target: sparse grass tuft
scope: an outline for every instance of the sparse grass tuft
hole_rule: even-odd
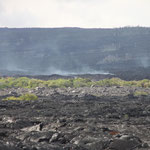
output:
[[[146,92],[142,91],[136,91],[135,93],[134,91],[134,96],[147,96],[150,95]]]
[[[36,100],[39,98],[37,96],[33,94],[27,94],[29,93],[25,94],[24,94],[18,97],[11,96],[4,99],[2,100],[16,100],[20,101],[25,100],[29,101],[32,100]]]

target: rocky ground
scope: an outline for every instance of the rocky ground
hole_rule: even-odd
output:
[[[5,89],[0,91],[0,150],[150,150],[150,95],[136,97],[132,94],[136,91],[144,91],[150,94],[150,89],[131,87],[94,87],[76,88],[56,89],[39,88],[31,89]],[[34,93],[39,97],[38,100],[32,101],[3,101],[2,99],[5,97],[14,95],[15,97],[23,93]]]
[[[91,74],[75,74],[61,75],[57,74],[47,75],[35,75],[28,73],[28,76],[27,73],[28,72],[14,71],[0,70],[0,76],[8,77],[12,76],[13,77],[20,77],[25,76],[31,78],[35,78],[45,80],[50,80],[63,78],[64,79],[79,77],[84,78],[88,78],[92,80],[99,80],[107,78],[117,77],[124,80],[135,80],[150,79],[150,67],[145,67],[147,68],[141,67],[136,67],[129,69],[122,68],[120,69],[109,68],[109,70],[103,70],[104,73],[102,74],[93,74],[91,71]]]

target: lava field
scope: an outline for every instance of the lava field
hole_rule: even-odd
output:
[[[150,88],[118,87],[94,87],[72,88],[59,89],[61,88],[51,89],[46,88],[26,89],[17,88],[9,89],[4,89],[0,91],[0,150],[148,150],[150,145],[150,99],[149,95],[145,96],[134,96],[131,92],[138,90],[149,92]],[[38,96],[38,100],[30,101],[4,101],[3,98],[13,95],[18,95],[21,93],[28,93],[35,93]]]

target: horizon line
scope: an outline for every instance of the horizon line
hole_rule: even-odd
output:
[[[29,27],[0,27],[0,29],[56,29],[69,28],[84,29],[114,29],[129,28],[150,28],[150,26],[138,26],[140,25],[136,26],[132,26],[128,25],[130,26],[126,26],[114,27],[79,27],[73,26],[75,27],[71,26],[73,27],[70,26],[66,27],[68,26],[64,27],[63,26],[61,27],[33,27],[35,26]]]

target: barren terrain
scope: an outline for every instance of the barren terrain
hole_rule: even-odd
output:
[[[94,87],[72,88],[67,88],[63,89],[57,88],[53,89],[45,88],[25,89],[20,88],[4,89],[0,91],[0,150],[14,150],[148,150],[150,145],[150,96],[134,96],[132,93],[136,91],[143,91],[150,93],[150,88],[134,87],[120,87],[114,86],[112,87]],[[16,96],[23,93],[33,93],[38,96],[38,100],[30,101],[2,101],[4,97],[15,95]]]

